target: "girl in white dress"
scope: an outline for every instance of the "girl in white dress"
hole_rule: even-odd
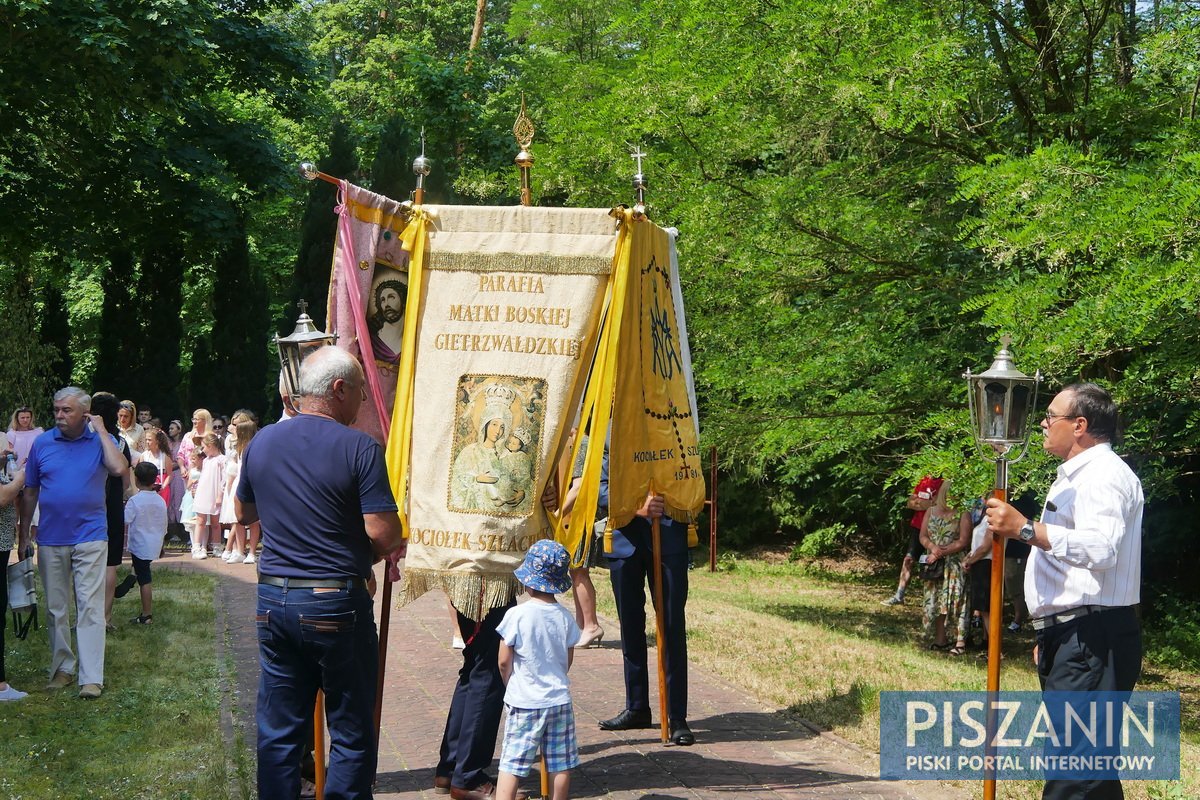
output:
[[[250,418],[235,413],[227,439],[230,444],[227,457],[225,472],[225,493],[220,516],[221,524],[232,524],[230,536],[230,554],[224,559],[231,564],[247,562],[254,564],[253,550],[248,558],[245,553],[247,529],[237,521],[234,511],[234,497],[239,482],[241,456],[250,440],[257,431],[257,426]]]
[[[205,457],[200,477],[196,485],[193,501],[193,508],[196,515],[196,538],[200,548],[199,558],[206,558],[208,547],[211,543],[214,556],[219,555],[221,544],[221,532],[219,516],[224,494],[224,474],[225,458],[221,450],[222,442],[214,433],[206,433],[202,439],[202,447]]]
[[[196,517],[193,504],[195,487],[201,477],[204,455],[202,451],[194,450],[189,457],[190,467],[184,482],[184,488],[180,504],[180,521],[189,533],[191,541],[192,558],[202,558],[203,548],[199,545],[198,531],[195,525]]]

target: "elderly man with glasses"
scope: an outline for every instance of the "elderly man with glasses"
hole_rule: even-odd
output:
[[[1139,479],[1110,446],[1117,433],[1117,409],[1109,393],[1093,383],[1079,383],[1066,387],[1053,399],[1041,424],[1045,450],[1063,461],[1048,494],[1040,522],[1030,520],[1014,507],[997,499],[988,499],[987,518],[992,531],[1033,545],[1025,576],[1025,597],[1037,636],[1036,662],[1043,691],[1132,691],[1140,673],[1142,654],[1141,629],[1135,606],[1140,602],[1143,493]],[[1043,800],[1122,798],[1119,780],[1071,780],[1047,780]]]
[[[109,548],[105,493],[108,475],[120,477],[129,467],[100,415],[91,414],[91,396],[77,387],[66,387],[53,395],[54,428],[35,439],[28,458],[18,550],[22,553],[31,542],[30,521],[40,500],[40,521],[37,534],[38,564],[44,586],[51,655],[49,690],[62,689],[74,682],[77,672],[81,698],[98,699],[103,688],[106,635],[105,610],[105,566]],[[73,590],[76,609],[75,635],[78,654],[71,647],[70,603]]]

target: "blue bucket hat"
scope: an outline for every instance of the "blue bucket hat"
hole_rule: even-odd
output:
[[[568,569],[569,565],[569,556],[564,546],[552,540],[544,539],[535,542],[528,550],[522,565],[515,570],[515,577],[525,586],[531,589],[552,594],[559,594],[568,590],[571,585]]]

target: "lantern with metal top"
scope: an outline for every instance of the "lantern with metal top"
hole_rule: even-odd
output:
[[[1018,461],[1027,453],[1031,419],[1037,403],[1038,388],[1042,378],[1040,370],[1030,377],[1016,368],[1009,347],[1012,338],[1006,335],[1001,338],[1002,345],[991,366],[982,373],[974,374],[968,369],[963,376],[968,382],[968,403],[974,438],[983,456],[996,464],[995,486],[991,496],[1005,502],[1008,498],[1008,464]],[[1001,657],[1001,613],[1003,605],[1003,576],[1005,541],[993,532],[990,583],[990,602],[988,626],[988,653],[987,692],[999,692],[999,669]],[[994,800],[996,796],[995,771],[984,771],[984,800]],[[988,741],[993,743],[997,720],[992,707],[987,716]],[[989,745],[988,755],[995,755]],[[1015,457],[1009,456],[1015,450]]]
[[[982,373],[974,374],[968,369],[964,376],[969,385],[968,398],[975,439],[980,446],[990,445],[998,457],[1014,462],[1023,457],[1027,447],[1031,412],[1036,406],[1037,389],[1041,379],[1040,371],[1031,377],[1014,367],[1012,352],[1008,348],[1012,338],[1004,335],[1001,348],[990,367]],[[1007,458],[1007,454],[1015,448],[1021,448],[1016,458]]]
[[[278,352],[286,390],[294,407],[299,408],[299,371],[301,362],[312,350],[335,343],[337,335],[318,330],[306,311],[308,305],[306,301],[300,300],[297,305],[301,312],[296,322],[293,332],[287,337],[275,336],[273,340]]]

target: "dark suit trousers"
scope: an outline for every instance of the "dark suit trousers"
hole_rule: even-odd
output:
[[[626,708],[633,710],[649,709],[649,692],[650,674],[647,663],[646,608],[646,587],[652,586],[654,574],[651,547],[638,545],[630,558],[609,558],[610,575],[619,617],[626,692]],[[687,550],[663,557],[665,662],[669,718],[683,720],[687,715],[687,663],[686,628],[684,612],[688,591]]]
[[[451,778],[452,786],[464,789],[473,789],[491,777],[485,773],[492,761],[502,714],[505,689],[498,668],[499,637],[496,630],[504,615],[516,603],[510,603],[504,607],[492,609],[480,624],[459,613],[458,618],[460,633],[466,645],[445,728],[436,775]]]
[[[1043,691],[1132,691],[1140,674],[1142,655],[1141,627],[1133,607],[1121,607],[1090,614],[1065,623],[1051,626],[1038,632],[1039,657],[1038,670]],[[1042,800],[1121,800],[1124,796],[1119,780],[1046,780]]]

